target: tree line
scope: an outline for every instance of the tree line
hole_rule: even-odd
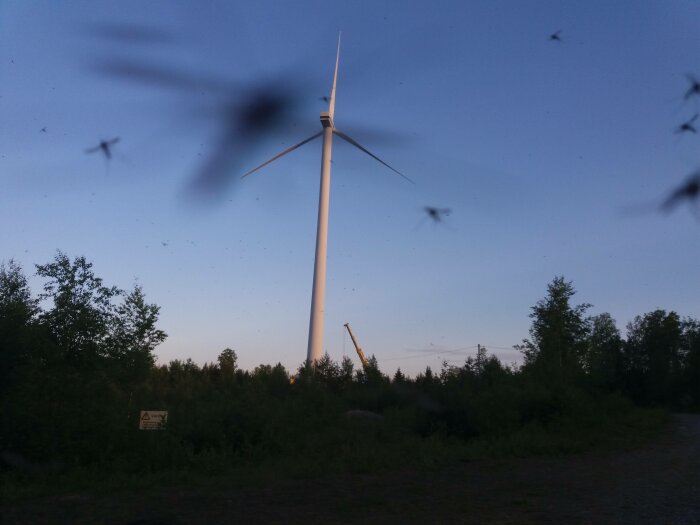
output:
[[[295,468],[307,468],[311,463],[342,468],[372,468],[384,464],[401,464],[409,458],[429,462],[448,453],[548,453],[585,448],[599,441],[653,424],[645,405],[688,410],[700,409],[700,322],[662,309],[639,316],[629,323],[624,339],[609,313],[586,317],[590,304],[572,305],[573,284],[558,276],[549,284],[546,296],[532,307],[530,337],[518,346],[525,360],[521,366],[505,365],[484,350],[457,366],[429,367],[412,379],[398,370],[391,377],[382,372],[374,355],[367,368],[358,368],[345,356],[339,364],[326,355],[313,366],[303,363],[293,372],[280,365],[261,364],[252,370],[239,369],[236,352],[227,347],[214,362],[200,366],[189,359],[156,365],[154,351],[167,335],[157,327],[159,306],[148,302],[140,285],[128,291],[104,284],[84,257],[71,258],[59,251],[51,262],[36,266],[36,274],[45,280],[41,293],[34,296],[22,268],[13,261],[0,265],[0,471],[36,471],[49,464],[61,469],[92,468],[123,472],[160,471],[174,469],[218,470],[237,465],[296,460]],[[169,410],[168,427],[163,431],[138,431],[139,412],[143,410]]]
[[[677,312],[659,309],[637,316],[627,324],[626,338],[622,337],[613,318],[607,313],[586,317],[585,312],[592,306],[586,303],[573,306],[570,301],[575,292],[573,285],[562,277],[557,277],[548,285],[547,296],[532,307],[530,337],[518,346],[524,357],[523,373],[532,373],[546,381],[576,381],[602,392],[620,391],[632,398],[636,403],[647,405],[656,404],[675,409],[700,409],[700,322],[690,317],[682,318]]]

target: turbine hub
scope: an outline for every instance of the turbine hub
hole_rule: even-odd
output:
[[[324,128],[329,127],[334,130],[334,125],[332,117],[330,113],[331,112],[321,112],[320,114],[320,118],[322,125]]]

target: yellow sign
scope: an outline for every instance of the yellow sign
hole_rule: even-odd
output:
[[[166,411],[146,411],[142,410],[140,414],[139,430],[163,430],[167,424],[168,412]]]

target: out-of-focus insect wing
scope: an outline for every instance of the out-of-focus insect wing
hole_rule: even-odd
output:
[[[93,23],[85,26],[83,32],[89,35],[114,41],[121,43],[134,44],[139,43],[148,44],[169,43],[174,41],[174,37],[170,34],[164,31],[144,25],[126,24],[105,22]]]
[[[227,94],[231,94],[238,88],[232,83],[198,74],[190,74],[165,67],[120,60],[108,60],[94,65],[93,69],[99,73],[114,77],[118,77],[130,81],[135,81],[165,87],[183,90],[200,90],[205,89]]]
[[[671,193],[661,205],[661,210],[667,213],[671,211],[684,199],[693,200],[700,198],[700,173],[695,173],[684,183],[671,192]]]
[[[694,94],[700,94],[700,82],[691,74],[686,74],[686,77],[691,84],[691,85],[686,92],[684,96],[686,100],[690,98]]]

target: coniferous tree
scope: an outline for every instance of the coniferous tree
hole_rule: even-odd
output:
[[[352,383],[354,375],[354,364],[350,358],[346,354],[342,359],[340,366],[340,377],[343,384],[348,385]]]
[[[552,380],[566,378],[577,375],[582,372],[589,326],[584,316],[585,312],[591,305],[586,303],[575,306],[570,305],[570,299],[575,293],[572,283],[565,280],[563,276],[557,276],[548,286],[548,294],[533,307],[530,316],[533,320],[530,330],[531,339],[523,340],[523,344],[516,347],[524,354],[525,368],[539,371],[544,377]]]

